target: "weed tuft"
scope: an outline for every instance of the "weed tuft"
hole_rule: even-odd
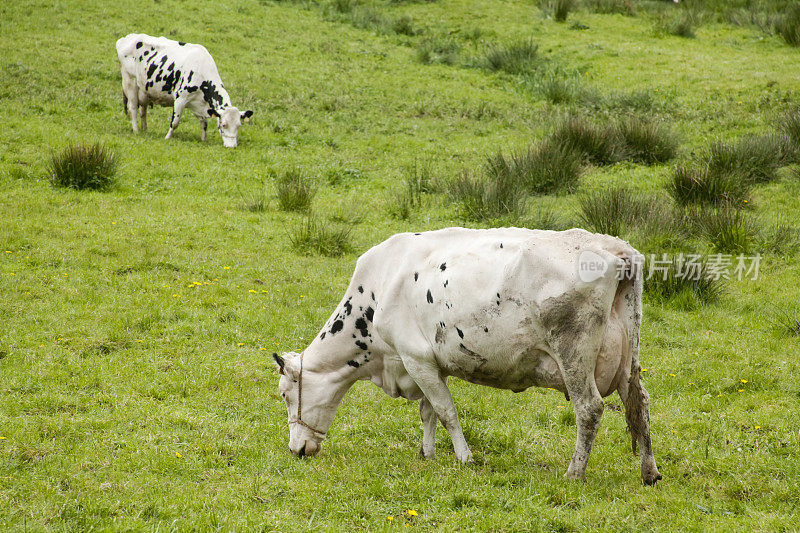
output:
[[[681,254],[670,259],[665,256],[661,257],[659,270],[655,271],[645,280],[644,291],[650,297],[663,302],[674,301],[688,308],[715,302],[723,292],[723,280],[710,269],[708,260],[698,255],[690,258]]]
[[[645,221],[650,213],[653,201],[645,199],[625,187],[615,187],[610,189],[602,189],[583,194],[579,198],[579,221],[584,228],[594,232],[617,236],[621,236],[631,227]]]
[[[786,256],[793,255],[800,247],[800,231],[795,227],[783,220],[779,220],[761,232],[758,242],[757,248],[760,252],[769,253]]]
[[[624,158],[632,161],[647,164],[663,163],[675,157],[679,144],[678,137],[674,130],[663,122],[636,118],[629,118],[619,121],[616,126],[618,135],[626,153]]]
[[[538,49],[538,45],[530,40],[525,41],[520,41],[506,45],[495,45],[488,48],[485,55],[485,64],[488,69],[494,71],[502,71],[514,75],[524,74],[534,72],[543,64],[544,60],[539,56]]]
[[[727,172],[711,167],[707,162],[702,161],[697,162],[678,164],[673,170],[670,180],[666,186],[666,190],[678,205],[685,206],[709,205],[713,206],[728,205],[736,207],[742,207],[748,203],[751,184],[746,175],[739,171]]]
[[[487,173],[475,176],[466,171],[453,180],[449,189],[449,194],[452,199],[460,204],[462,215],[467,218],[480,221],[503,220],[511,222],[521,219],[524,213],[526,204],[524,189],[511,172]]]
[[[561,120],[547,140],[571,148],[582,154],[588,162],[600,165],[614,164],[624,158],[616,133],[613,128],[602,127],[582,115],[573,115]]]
[[[456,39],[448,35],[439,35],[424,38],[418,45],[417,50],[417,57],[418,61],[424,64],[438,64],[453,65],[459,62],[461,46]]]
[[[783,17],[776,22],[776,30],[786,43],[795,47],[800,46],[800,5],[794,4],[788,8]]]
[[[325,256],[334,257],[352,251],[351,234],[355,226],[351,223],[334,225],[321,223],[314,215],[309,214],[297,225],[289,231],[289,238],[294,248],[304,253],[318,253]]]
[[[783,309],[776,306],[774,310],[767,319],[777,333],[783,337],[795,337],[800,336],[800,312],[796,309]]]
[[[693,222],[698,232],[710,242],[715,252],[730,254],[743,254],[748,253],[755,248],[755,240],[759,233],[758,221],[749,214],[739,209],[724,206],[719,208],[703,210],[694,213]]]
[[[785,140],[775,135],[765,135],[763,136],[747,136],[734,143],[714,142],[710,147],[707,155],[707,159],[710,172],[716,174],[731,174],[738,173],[743,174],[747,180],[753,183],[764,183],[775,181],[778,177],[778,169],[790,160],[789,148]]]
[[[593,12],[603,14],[620,14],[628,16],[633,16],[635,12],[633,0],[584,0],[584,4]]]
[[[662,19],[657,25],[657,31],[684,38],[695,38],[695,29],[697,25],[696,17],[691,12],[684,12],[667,19]]]
[[[569,13],[575,9],[575,0],[554,0],[550,2],[553,13],[553,17],[556,22],[564,22],[567,20]]]
[[[316,193],[316,187],[313,183],[310,178],[306,177],[299,169],[295,168],[286,171],[275,178],[278,203],[280,209],[286,211],[306,211],[310,208],[313,198]]]
[[[95,143],[91,145],[79,144],[71,144],[60,153],[52,155],[48,169],[50,183],[54,186],[79,190],[97,190],[104,191],[110,189],[115,182],[115,178],[118,167],[118,157],[103,144]]]

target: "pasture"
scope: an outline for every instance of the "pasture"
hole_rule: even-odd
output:
[[[437,0],[228,1],[222,3],[29,1],[0,4],[0,443],[0,529],[11,530],[273,531],[434,530],[496,531],[795,530],[800,509],[800,327],[798,235],[800,224],[800,137],[791,137],[790,118],[800,104],[800,50],[788,42],[788,2],[764,2],[761,10],[740,3],[585,1],[556,22],[555,2]],[[417,404],[387,397],[370,383],[359,383],[346,395],[319,457],[301,461],[289,454],[286,408],[278,394],[272,352],[303,349],[339,303],[359,254],[398,231],[507,225],[557,229],[606,223],[646,254],[760,255],[758,277],[683,288],[653,282],[646,290],[640,357],[649,394],[654,455],[664,480],[643,488],[617,395],[609,396],[584,483],[563,479],[576,440],[573,406],[558,392],[533,388],[519,395],[451,380],[450,384],[475,464],[460,466],[440,425],[435,461],[417,459],[422,432]],[[133,31],[205,45],[213,56],[235,107],[255,110],[233,150],[223,148],[214,120],[203,144],[198,121],[187,113],[171,140],[164,141],[171,110],[155,107],[148,116],[149,131],[135,135],[123,111],[115,40]],[[607,162],[582,151],[579,176],[569,188],[501,188],[502,159],[544,143],[570,117],[606,125],[629,117],[669,127],[676,151],[651,160],[628,147]],[[72,143],[102,143],[119,158],[116,179],[107,191],[72,190],[50,184],[50,160]],[[694,202],[676,176],[681,165],[709,174],[726,165],[720,187],[741,186],[718,202]]]

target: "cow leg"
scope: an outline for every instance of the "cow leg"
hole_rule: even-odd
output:
[[[205,142],[207,138],[207,121],[204,117],[200,119],[201,125],[201,140]]]
[[[465,439],[458,418],[456,408],[446,382],[435,365],[426,361],[420,361],[411,358],[401,357],[408,373],[417,384],[430,403],[434,412],[450,435],[452,440],[455,454],[458,460],[462,463],[473,462],[473,457]]]
[[[146,131],[147,129],[147,109],[148,107],[146,103],[145,105],[141,105],[139,109],[140,113],[141,123],[141,131]]]
[[[183,98],[179,98],[175,100],[172,119],[171,122],[171,126],[165,138],[167,141],[171,138],[175,130],[178,126],[180,122],[182,114],[187,104],[187,100]]]
[[[133,131],[135,134],[139,131],[137,122],[138,106],[139,106],[138,91],[135,80],[129,76],[123,67],[122,72],[122,81],[123,101],[126,105],[128,113],[130,117]]]
[[[585,473],[588,461],[604,409],[604,403],[594,381],[594,377],[587,372],[576,370],[567,374],[566,383],[569,395],[573,403],[576,417],[577,433],[575,450],[565,477],[569,479],[584,479]]]
[[[423,425],[423,434],[422,445],[420,451],[420,457],[432,460],[435,456],[435,438],[437,422],[436,414],[431,404],[425,396],[420,401],[420,414]]]
[[[625,409],[626,422],[631,434],[633,452],[636,453],[638,448],[641,461],[641,480],[646,485],[653,485],[662,478],[657,469],[653,453],[650,432],[649,405],[649,395],[640,382],[640,369],[637,364],[628,381],[623,380],[618,389],[619,394]]]

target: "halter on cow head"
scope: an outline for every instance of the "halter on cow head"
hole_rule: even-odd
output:
[[[290,431],[289,449],[296,455],[300,457],[316,455],[319,451],[333,420],[339,403],[348,387],[341,387],[334,373],[324,373],[315,372],[303,367],[303,355],[293,352],[288,352],[280,356],[275,353],[273,355],[280,376],[279,391],[287,406]]]

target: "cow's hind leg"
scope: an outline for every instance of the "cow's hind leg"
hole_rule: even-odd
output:
[[[433,407],[425,396],[420,401],[420,414],[423,425],[423,437],[420,452],[420,457],[432,460],[435,456],[435,438],[437,422],[437,417]]]
[[[569,479],[582,479],[585,475],[588,461],[599,426],[604,409],[604,403],[595,383],[593,374],[583,367],[578,358],[576,368],[565,369],[565,383],[570,397],[574,406],[577,430],[575,450],[565,477]]]
[[[148,107],[147,104],[143,104],[145,105],[140,105],[139,112],[140,110],[141,126],[141,131],[147,131],[147,111]]]
[[[417,384],[429,402],[434,412],[450,435],[452,440],[455,454],[460,462],[464,463],[473,462],[473,456],[464,437],[458,418],[456,408],[444,378],[435,364],[422,358],[405,357],[401,356],[405,367],[408,373]]]

